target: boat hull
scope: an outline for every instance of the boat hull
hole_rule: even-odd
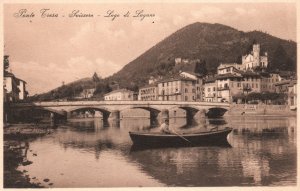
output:
[[[232,128],[226,128],[228,129],[217,131],[207,132],[203,133],[191,134],[181,134],[182,137],[173,134],[169,134],[149,133],[129,132],[131,139],[132,140],[134,145],[138,146],[157,147],[167,147],[190,146],[210,146],[208,145],[217,146],[228,146],[229,144],[227,140],[228,133],[229,134],[232,130]]]

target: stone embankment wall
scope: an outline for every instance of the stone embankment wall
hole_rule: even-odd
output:
[[[226,115],[274,115],[287,116],[291,116],[296,115],[297,112],[296,111],[292,111],[288,105],[274,105],[256,104],[232,104],[231,103],[230,108],[225,114]]]

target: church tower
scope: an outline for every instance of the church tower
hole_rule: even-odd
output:
[[[256,67],[260,65],[260,44],[253,44],[253,67]]]

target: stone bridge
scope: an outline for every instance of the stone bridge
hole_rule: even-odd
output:
[[[59,116],[63,116],[67,119],[73,111],[93,109],[91,110],[101,111],[104,120],[110,119],[114,119],[118,120],[120,117],[120,112],[124,110],[131,109],[137,109],[137,108],[146,110],[150,112],[150,119],[156,119],[159,115],[165,118],[169,118],[169,111],[180,108],[186,111],[187,118],[192,118],[198,113],[204,114],[209,117],[215,117],[222,116],[229,108],[229,103],[203,102],[186,102],[164,101],[65,101],[63,102],[44,102],[22,103],[17,103],[11,104],[10,109],[12,113],[18,116],[33,110],[42,110],[50,112],[52,116],[53,115]]]

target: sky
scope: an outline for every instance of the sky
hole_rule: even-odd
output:
[[[188,3],[150,3],[136,4],[132,3],[124,4],[117,3],[111,4],[96,4],[5,4],[3,8],[4,22],[4,53],[10,56],[10,69],[17,77],[26,81],[29,95],[46,92],[62,85],[62,82],[67,83],[86,77],[92,77],[94,71],[103,78],[109,76],[118,71],[131,61],[168,36],[184,26],[197,22],[216,23],[224,24],[245,32],[255,30],[259,30],[283,39],[296,41],[296,5],[292,3]],[[92,13],[94,17],[71,17],[74,10],[79,15]],[[58,17],[43,17],[40,12],[46,9],[45,14],[58,15]],[[33,13],[35,17],[24,17],[25,13],[20,14],[25,8],[27,16]],[[133,17],[137,12],[141,12],[138,17]],[[129,17],[123,16],[129,11]],[[113,19],[113,15],[120,15]],[[140,15],[148,15],[144,18]]]

